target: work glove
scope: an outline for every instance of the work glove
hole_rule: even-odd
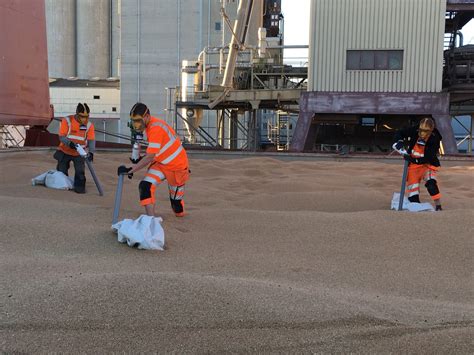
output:
[[[417,158],[414,158],[410,155],[406,154],[403,156],[405,160],[413,164],[419,164],[419,162]]]
[[[91,152],[89,152],[87,156],[88,161],[93,162],[94,154]]]
[[[130,159],[130,160],[133,164],[137,164],[141,159],[142,161],[143,156],[141,156],[137,159],[128,158]]]
[[[402,149],[404,147],[403,142],[403,140],[400,140],[398,141],[392,145],[392,147],[393,149],[398,151]]]
[[[117,174],[120,175],[118,176],[127,174],[129,179],[132,179],[133,175],[133,173],[129,173],[132,169],[132,167],[128,168],[126,166],[122,165],[123,166],[119,166],[118,169]]]
[[[76,145],[77,144],[71,141],[69,143],[69,147],[72,149],[77,150]]]

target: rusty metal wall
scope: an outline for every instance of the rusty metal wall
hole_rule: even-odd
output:
[[[47,125],[50,120],[48,69],[46,37],[45,5],[43,0],[10,0],[0,2],[0,124],[37,125]]]
[[[447,0],[311,0],[310,47],[310,62],[308,91],[373,92],[440,92],[442,87],[442,67],[443,41],[446,5]],[[403,50],[403,70],[346,70],[346,60],[347,50]]]

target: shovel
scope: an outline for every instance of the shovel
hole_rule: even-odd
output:
[[[403,209],[403,203],[405,194],[406,184],[406,180],[408,171],[408,167],[409,163],[407,160],[404,160],[404,166],[402,180],[399,201],[398,211],[402,211]],[[407,153],[405,149],[401,149],[396,151],[402,155],[408,154]]]
[[[104,195],[102,187],[99,180],[95,173],[95,171],[92,164],[87,157],[87,154],[83,147],[77,144],[76,148],[79,154],[84,160],[91,174],[100,196]]]
[[[122,192],[123,188],[124,174],[120,174],[118,178],[118,182],[115,195],[114,209],[113,214],[112,225],[116,224],[118,220],[121,202]]]

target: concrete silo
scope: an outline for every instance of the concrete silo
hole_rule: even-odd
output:
[[[55,78],[64,78],[76,76],[76,0],[46,0],[47,42],[48,50],[49,72],[49,76]]]
[[[111,23],[111,5],[110,0],[77,0],[77,55],[77,77],[86,79],[94,77],[106,78],[110,76],[111,72],[110,59],[111,37],[110,31]]]
[[[112,0],[111,3],[112,8],[111,27],[111,34],[112,38],[111,47],[111,69],[110,76],[115,77],[120,77],[120,27],[121,23],[120,18],[120,7],[119,0]]]

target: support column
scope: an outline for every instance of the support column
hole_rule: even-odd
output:
[[[300,111],[290,146],[290,151],[295,152],[301,152],[304,150],[312,150],[315,136],[315,127],[312,127],[313,113],[305,111]]]
[[[225,112],[224,110],[220,110],[217,116],[217,141],[220,146],[225,148]]]
[[[315,127],[311,127],[314,114],[314,112],[308,108],[308,95],[301,95],[300,100],[300,108],[299,115],[293,135],[291,142],[289,151],[296,152],[301,152],[304,150],[312,150],[315,136],[314,134],[310,134],[310,130],[314,131]]]
[[[454,134],[451,124],[452,119],[450,115],[432,115],[436,123],[436,127],[439,131],[443,137],[442,141],[445,153],[448,154],[457,154],[458,151]]]
[[[236,110],[231,110],[231,113],[229,119],[230,140],[230,144],[229,148],[232,149],[237,149],[238,135],[238,128],[237,124],[238,116],[238,111]]]
[[[250,151],[257,151],[258,146],[257,131],[258,133],[257,126],[257,111],[258,110],[254,109],[249,112],[250,116],[248,130],[248,147]]]

